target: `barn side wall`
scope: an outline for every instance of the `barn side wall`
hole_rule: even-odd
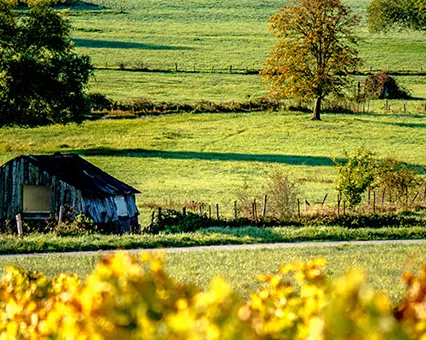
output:
[[[106,224],[118,221],[119,219],[117,212],[118,210],[116,205],[114,196],[109,196],[104,198],[96,197],[83,197],[82,202],[82,212],[91,217],[95,223],[99,223]],[[139,213],[136,207],[135,197],[133,194],[124,196],[127,208],[129,214],[129,218],[132,218],[138,215]]]
[[[17,158],[0,168],[0,220],[13,220],[18,213],[22,213],[23,207],[23,184],[49,186],[52,188],[51,195],[51,215],[54,216],[58,215],[60,206],[71,208],[72,214],[75,215],[81,213],[81,206],[82,196],[81,191],[73,187],[51,175],[22,158]]]
[[[84,197],[82,200],[82,212],[87,215],[90,216],[95,223],[99,223],[106,224],[114,222],[118,220],[117,209],[114,199],[115,198],[110,196],[102,198],[96,197]]]

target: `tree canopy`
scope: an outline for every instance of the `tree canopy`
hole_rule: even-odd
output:
[[[44,125],[56,123],[81,122],[86,113],[90,112],[90,105],[84,91],[92,72],[92,66],[89,57],[77,55],[73,49],[73,45],[70,39],[70,24],[62,12],[55,11],[45,2],[31,2],[29,10],[17,10],[12,1],[0,0],[0,126],[13,124],[29,126]]]
[[[340,0],[293,0],[290,4],[284,6],[274,15],[269,19],[270,29],[279,41],[271,51],[269,59],[265,63],[261,75],[265,81],[271,82],[270,92],[283,97],[293,97],[301,99],[315,99],[312,120],[320,120],[321,102],[323,98],[332,93],[341,94],[343,87],[347,82],[347,75],[355,70],[361,62],[356,45],[357,41],[351,30],[358,24],[359,20]]]
[[[426,31],[426,0],[372,0],[367,9],[367,20],[370,31],[375,32],[386,32],[393,28],[401,28],[422,31]]]

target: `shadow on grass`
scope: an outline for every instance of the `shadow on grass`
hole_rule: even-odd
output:
[[[426,127],[426,123],[409,123],[391,122],[378,122],[381,124],[390,125],[407,128],[416,128],[425,129]],[[425,119],[426,117],[426,116],[424,117]]]
[[[193,48],[187,47],[176,46],[158,45],[147,44],[132,42],[115,41],[103,40],[78,39],[77,39],[72,39],[76,47],[97,48],[123,49],[131,49],[154,50],[189,50]]]
[[[332,158],[319,156],[280,155],[264,154],[246,154],[230,153],[208,152],[176,151],[149,150],[147,149],[118,149],[103,147],[96,148],[70,151],[72,153],[76,153],[83,156],[102,156],[125,157],[148,158],[175,159],[181,160],[192,159],[202,160],[221,161],[257,162],[266,163],[275,163],[291,165],[322,166],[334,166],[335,164]],[[345,162],[347,159],[341,158],[337,162]]]

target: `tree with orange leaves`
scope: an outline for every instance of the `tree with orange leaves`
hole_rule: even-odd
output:
[[[359,23],[359,18],[351,13],[351,11],[342,4],[341,0],[293,0],[290,4],[284,6],[274,15],[269,19],[270,29],[279,41],[271,51],[269,59],[265,63],[261,75],[264,80],[271,83],[270,92],[279,96],[303,99],[314,99],[315,103],[313,111],[312,120],[320,120],[321,102],[326,96],[332,93],[341,94],[344,87],[348,81],[348,75],[356,70],[361,63],[357,48],[357,40],[353,33],[353,28]]]

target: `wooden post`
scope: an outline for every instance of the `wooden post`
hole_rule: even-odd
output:
[[[229,70],[230,73],[232,73],[233,69],[233,67],[234,66],[230,65]]]
[[[209,218],[211,221],[212,217],[212,207],[210,203],[209,205]]]
[[[178,72],[178,63],[175,63],[175,71]]]
[[[376,194],[374,190],[373,193],[373,213],[376,213]]]
[[[265,218],[266,216],[267,199],[267,195],[264,195],[263,208],[262,217]]]
[[[158,209],[158,218],[161,222],[162,216],[162,209],[160,206]]]
[[[63,215],[63,206],[61,205],[59,209],[58,221],[58,225],[60,225],[62,223]]]
[[[371,189],[369,186],[368,191],[368,206],[370,206],[371,202]]]
[[[339,192],[337,199],[337,215],[340,215],[340,207],[341,199],[341,195]]]
[[[252,215],[255,219],[257,216],[257,208],[256,199],[254,199],[252,206]]]
[[[298,209],[298,216],[300,219],[301,215],[300,204],[300,200],[298,197],[297,201]]]
[[[22,217],[20,213],[16,215],[17,228],[18,234],[18,236],[21,240],[23,237],[23,226]]]
[[[405,201],[405,209],[407,212],[408,208],[408,187],[406,188]]]
[[[323,207],[327,198],[328,194],[329,193],[325,194],[325,195],[322,201],[321,206]]]
[[[420,192],[418,191],[415,195],[412,201],[411,200],[411,205],[412,207],[414,203],[418,196]]]
[[[216,214],[218,221],[220,219],[219,206],[219,204],[216,204]]]
[[[404,112],[405,114],[406,112],[406,106],[405,102],[403,106]]]
[[[426,205],[426,187],[425,185],[424,192],[424,202]]]
[[[203,214],[203,206],[201,203],[199,207],[200,216],[204,215]]]
[[[237,202],[235,199],[234,204],[234,219],[237,219],[238,217]]]

